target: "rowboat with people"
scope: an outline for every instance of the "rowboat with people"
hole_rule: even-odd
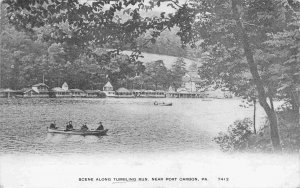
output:
[[[52,122],[50,125],[50,127],[47,127],[48,133],[64,134],[73,135],[82,135],[84,136],[89,135],[93,135],[97,136],[106,135],[108,129],[104,129],[104,128],[101,121],[100,123],[99,121],[99,125],[97,129],[96,130],[92,129],[89,129],[86,124],[85,122],[80,129],[74,129],[72,123],[72,121],[69,121],[66,126],[66,129],[58,129],[60,128],[56,127],[55,120],[53,124]]]
[[[109,129],[99,130],[83,130],[85,131],[77,129],[72,130],[58,129],[54,129],[48,128],[48,133],[62,134],[73,135],[83,135],[81,136],[93,135],[97,136],[106,135],[106,134],[108,130]]]

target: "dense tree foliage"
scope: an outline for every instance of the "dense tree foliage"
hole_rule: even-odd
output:
[[[292,1],[253,0],[249,1],[228,0],[224,1],[214,0],[198,0],[196,1],[191,1],[180,8],[177,12],[184,11],[180,16],[183,21],[179,34],[184,44],[189,43],[196,46],[198,41],[203,51],[204,64],[201,68],[201,75],[204,76],[213,83],[221,87],[225,86],[240,96],[253,98],[257,97],[261,106],[263,107],[268,117],[270,123],[271,137],[272,143],[275,150],[281,150],[277,119],[273,103],[274,98],[282,88],[278,82],[283,76],[289,78],[295,85],[299,83],[299,72],[296,65],[298,61],[297,56],[299,53],[298,47],[288,48],[298,43],[297,35],[292,35],[291,44],[284,44],[287,51],[285,57],[289,61],[284,61],[286,70],[284,74],[279,73],[280,68],[278,68],[279,60],[276,54],[273,60],[266,58],[270,49],[265,45],[268,39],[270,34],[283,32],[285,36],[288,35],[286,28],[289,22],[298,20],[297,7],[299,3]],[[286,83],[282,85],[293,87],[291,83]],[[294,29],[299,29],[299,25],[294,24]],[[254,87],[257,92],[252,92]],[[293,61],[295,65],[290,65]],[[280,83],[284,83],[282,79]],[[290,58],[291,54],[293,58]]]
[[[168,75],[168,71],[163,62],[163,61],[160,60],[158,61],[146,63],[146,69],[143,75],[142,76],[144,77],[145,83],[146,84],[148,88],[150,88],[154,90],[160,89],[164,89],[168,87],[169,85]]]
[[[34,84],[42,82],[44,75],[45,81],[51,88],[61,86],[63,82],[67,82],[70,88],[91,89],[100,89],[109,79],[115,87],[155,89],[157,87],[161,89],[165,89],[171,84],[170,79],[166,79],[167,70],[162,61],[152,64],[148,62],[146,73],[144,63],[134,58],[121,54],[111,53],[111,49],[96,48],[89,54],[81,52],[79,48],[73,47],[69,44],[65,43],[58,43],[46,40],[53,29],[47,26],[39,28],[34,28],[34,32],[22,31],[18,31],[9,23],[5,17],[1,17],[1,40],[1,78],[0,83],[2,88],[20,89],[24,87],[29,87]]]
[[[270,66],[270,79],[275,86],[276,91],[279,95],[278,96],[287,100],[292,106],[295,115],[299,114],[299,108],[298,99],[299,95],[296,91],[297,86],[300,82],[300,40],[300,11],[299,13],[300,5],[295,9],[299,11],[294,13],[298,16],[290,18],[290,19],[283,31],[275,33],[269,34],[269,39],[266,43],[269,47],[266,53],[265,57],[266,61],[272,62]],[[298,120],[300,119],[297,117],[295,118]]]
[[[105,1],[89,3],[83,3],[76,1],[34,1],[18,2],[9,0],[4,2],[2,9],[7,8],[1,18],[4,22],[2,28],[3,39],[1,45],[4,54],[9,55],[21,50],[19,47],[21,42],[30,42],[34,44],[22,46],[31,50],[33,54],[26,54],[27,60],[20,63],[18,57],[11,57],[1,56],[7,60],[2,61],[1,87],[10,87],[16,89],[42,81],[43,75],[47,84],[52,87],[61,85],[64,81],[68,82],[71,88],[79,88],[83,89],[92,88],[100,88],[109,79],[116,88],[123,86],[129,88],[136,84],[142,87],[146,80],[150,88],[152,83],[160,88],[167,88],[170,83],[164,78],[156,78],[150,75],[153,73],[157,76],[165,77],[165,74],[156,74],[149,65],[148,69],[144,75],[145,65],[136,59],[140,54],[139,49],[150,49],[144,43],[151,44],[161,31],[167,29],[162,27],[166,20],[163,14],[158,17],[151,17],[142,18],[139,14],[138,9],[130,9],[131,4],[139,3],[139,9],[147,9],[154,5],[145,6],[139,1],[126,2],[121,1],[115,2]],[[164,40],[159,44],[149,47],[155,51],[164,54],[174,55],[179,53],[184,55],[185,51],[180,46],[180,40],[178,36],[174,44],[172,39]],[[130,49],[134,51],[131,57],[119,54],[122,49]],[[164,31],[165,36],[170,35],[174,37],[175,33],[171,31]],[[7,43],[11,43],[10,38],[16,39],[14,44],[15,48]],[[14,78],[26,78],[25,81],[14,80]],[[121,8],[124,14],[120,16]],[[24,57],[24,51],[23,54],[15,54]],[[19,34],[23,39],[17,38]],[[35,45],[37,50],[31,47]],[[25,71],[20,73],[19,69]],[[10,36],[4,34],[8,32]],[[168,48],[165,47],[168,42]]]

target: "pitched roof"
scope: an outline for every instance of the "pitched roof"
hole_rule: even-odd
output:
[[[61,88],[64,90],[68,90],[69,88],[68,89],[68,84],[65,82],[64,82]]]
[[[23,88],[19,91],[24,92],[31,90],[31,88]]]
[[[178,87],[177,92],[182,93],[188,93],[187,89],[185,88],[179,88]]]
[[[128,89],[124,88],[120,88],[116,91],[119,92],[130,92]]]
[[[67,92],[69,90],[65,90],[59,87],[54,87],[56,88],[52,88],[52,91],[61,92]]]
[[[29,91],[34,91],[35,93],[39,93],[39,92],[33,89],[27,89],[29,90],[25,90],[24,93],[31,92]]]
[[[109,81],[103,86],[106,87],[113,87]]]
[[[175,92],[175,90],[171,85],[168,90],[168,92]]]

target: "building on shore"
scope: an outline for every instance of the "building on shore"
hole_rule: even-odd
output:
[[[195,72],[189,72],[185,74],[182,78],[182,82],[181,87],[176,90],[171,86],[170,86],[168,91],[166,94],[167,97],[174,98],[202,98],[204,93],[200,92],[200,88],[202,80],[201,79],[197,72],[193,71]]]
[[[170,86],[170,87],[167,93],[166,92],[167,97],[174,98],[231,98],[233,97],[232,93],[225,88],[222,89],[218,88],[216,89],[214,85],[211,85],[204,88],[200,86],[203,84],[201,83],[205,81],[201,79],[197,72],[187,72],[182,78],[182,83],[181,87],[176,90]]]
[[[107,95],[103,92],[99,90],[85,90],[86,96],[88,98],[105,98],[106,96]]]
[[[166,96],[166,92],[162,90],[155,90],[157,91],[149,90],[132,90],[133,95],[137,98],[165,98]]]
[[[155,94],[156,93],[152,90],[142,90],[140,97],[143,98],[154,98]]]
[[[9,98],[17,96],[16,95],[16,91],[8,88],[6,89],[0,89],[0,98]]]
[[[71,92],[68,87],[68,85],[65,81],[62,86],[63,87],[56,87],[51,89],[51,91],[49,91],[49,96],[53,98],[68,98],[72,96],[71,93]]]
[[[155,93],[155,98],[165,98],[166,96],[166,92],[162,90],[156,90]]]
[[[108,81],[104,86],[103,89],[104,94],[105,92],[106,97],[115,97],[116,95],[115,94],[115,90],[114,92],[112,84]]]
[[[203,97],[203,93],[199,92],[192,92],[184,88],[180,88],[176,90],[175,92],[173,88],[169,88],[169,90],[166,95],[167,97],[172,98],[201,98]]]
[[[71,94],[71,97],[76,97],[81,98],[82,97],[86,97],[86,93],[82,90],[78,89],[69,89]]]
[[[23,90],[23,97],[28,98],[48,98],[49,96],[49,87],[44,83],[39,83],[32,86],[33,87],[26,89],[25,87]]]
[[[118,88],[120,89],[116,90],[115,95],[116,98],[134,98],[135,96],[132,91],[129,90],[125,88]]]
[[[183,88],[188,92],[196,92],[200,89],[202,80],[201,79],[197,72],[193,71],[194,72],[189,72],[185,74],[182,78],[182,84],[181,88]]]
[[[141,90],[133,89],[132,92],[134,96],[135,97],[139,97],[141,94]]]

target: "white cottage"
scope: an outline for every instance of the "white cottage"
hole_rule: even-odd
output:
[[[103,89],[104,94],[105,92],[106,97],[115,97],[116,95],[115,94],[115,90],[114,92],[112,84],[108,81],[104,86]]]
[[[71,97],[71,93],[68,87],[68,85],[65,81],[62,86],[63,87],[58,87],[52,88],[52,89],[50,93],[50,97],[54,97],[61,98]]]

